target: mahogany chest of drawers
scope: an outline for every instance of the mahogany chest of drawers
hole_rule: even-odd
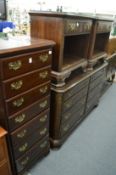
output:
[[[67,82],[65,86],[61,87],[57,87],[52,84],[51,97],[51,107],[50,128],[50,132],[51,146],[53,147],[57,147],[61,146],[71,133],[77,126],[88,114],[98,103],[101,95],[101,91],[103,86],[106,72],[106,69],[107,63],[104,63],[103,65],[98,68],[95,69],[95,70],[84,73],[79,76],[79,75]]]
[[[3,175],[11,175],[11,170],[9,162],[8,152],[7,149],[6,138],[5,137],[7,133],[4,129],[0,127],[0,174]]]
[[[32,164],[42,157],[46,155],[49,151],[49,122],[50,100],[50,74],[51,70],[52,50],[55,43],[51,41],[45,40],[41,40],[37,41],[34,39],[27,41],[19,42],[18,40],[14,40],[2,41],[0,44],[0,106],[0,124],[5,127],[8,131],[8,141],[10,157],[12,164],[12,170],[14,175],[22,174],[30,168]]]

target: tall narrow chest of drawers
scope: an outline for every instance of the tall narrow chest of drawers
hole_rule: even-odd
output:
[[[12,164],[13,175],[22,174],[31,167],[32,164],[45,155],[49,152],[49,117],[50,79],[51,64],[52,54],[52,49],[54,45],[54,42],[46,40],[41,40],[37,41],[33,39],[29,40],[23,40],[21,41],[13,39],[8,41],[1,41],[0,48],[0,124],[5,127],[8,131],[8,141],[10,157]]]

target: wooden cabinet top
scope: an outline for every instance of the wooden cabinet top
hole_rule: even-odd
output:
[[[107,15],[97,14],[95,15],[91,13],[83,13],[69,12],[60,12],[46,11],[41,11],[33,10],[29,12],[29,14],[35,16],[33,15],[46,16],[53,17],[68,18],[83,18],[88,19],[99,20],[108,21],[112,21],[114,20],[112,16],[111,17]]]
[[[0,59],[3,56],[5,56],[9,54],[20,53],[28,52],[29,50],[32,51],[36,50],[36,49],[40,50],[38,49],[45,49],[49,47],[53,47],[55,44],[55,42],[48,40],[43,39],[25,38],[21,38],[23,37],[18,38],[18,39],[14,37],[14,38],[6,40],[2,39],[0,39]]]

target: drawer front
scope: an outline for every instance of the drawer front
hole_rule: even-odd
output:
[[[16,56],[5,59],[2,60],[2,73],[1,78],[3,79],[7,79],[11,77],[12,77],[32,71],[42,67],[47,66],[51,64],[52,52],[51,50],[44,50],[42,51],[34,53],[24,54],[23,54],[19,56]]]
[[[3,86],[5,98],[10,98],[19,94],[25,91],[34,87],[34,86],[41,85],[41,84],[47,82],[45,81],[50,81],[50,67],[46,67],[48,68],[44,68],[38,71],[35,71],[24,75],[16,78],[5,81],[3,81]]]
[[[48,136],[46,137],[36,144],[35,145],[35,146],[25,153],[24,156],[23,156],[17,160],[16,161],[16,167],[18,172],[20,172],[27,167],[28,167],[29,164],[36,158],[40,158],[45,151],[48,150],[49,150],[50,146],[49,142],[49,138]]]
[[[85,104],[85,98],[84,97],[86,96],[88,88],[83,88],[83,90],[79,91],[76,95],[70,98],[69,100],[65,101],[65,103],[63,103],[62,112],[66,112],[68,110],[74,105],[75,105],[75,104],[80,102],[81,104]],[[82,98],[82,101],[80,101],[80,98]]]
[[[21,111],[17,114],[8,119],[9,121],[9,127],[10,131],[12,131],[17,128],[24,124],[26,122],[30,120],[34,117],[38,115],[38,114],[44,110],[47,110],[45,109],[49,108],[50,102],[50,96],[46,96],[48,97],[43,98],[37,102],[28,107]],[[47,117],[46,113],[45,115],[40,121],[40,123],[42,123],[46,122],[47,118]],[[48,112],[49,114],[49,109]]]
[[[90,91],[97,87],[98,86],[100,86],[98,85],[103,83],[103,77],[101,75],[100,77],[96,79],[96,80],[91,82],[89,87],[89,91]]]
[[[73,34],[88,33],[90,33],[92,24],[93,23],[89,20],[83,20],[71,19],[68,19],[64,20],[64,33],[66,34],[70,34],[68,35]]]
[[[3,175],[11,175],[11,173],[9,169],[8,163],[7,162],[5,163],[1,166],[0,167],[0,174]]]
[[[99,100],[99,94],[97,94],[94,99],[92,99],[88,101],[87,102],[86,109],[86,113],[92,110],[95,106],[96,105],[98,104]]]
[[[88,100],[95,98],[96,98],[97,94],[100,98],[101,90],[103,84],[99,84],[96,88],[91,91],[89,91],[88,97],[87,101]]]
[[[40,126],[45,126],[47,127],[45,132],[47,132],[48,127],[49,123],[49,111],[45,111],[47,112],[44,112],[27,123],[12,133],[11,134],[12,144],[15,146],[21,142],[25,141],[26,138],[30,135],[32,135],[32,133],[40,128],[42,127]],[[40,121],[43,121],[44,119],[44,123]]]
[[[36,133],[34,135],[33,133],[28,137],[27,137],[22,141],[24,142],[18,142],[18,145],[14,148],[14,152],[15,158],[16,159],[22,155],[27,151],[36,143],[42,138],[48,135],[49,133],[49,127],[47,126],[43,126],[38,130],[33,131]]]
[[[112,23],[112,22],[99,21],[98,23],[97,30],[98,34],[100,32],[110,32],[111,31]]]
[[[104,75],[106,69],[103,69],[97,72],[92,75],[90,81],[92,81],[98,78],[103,75]]]
[[[80,103],[74,106],[68,111],[66,113],[62,114],[62,124],[69,120],[74,118],[75,115],[77,115],[77,118],[83,115],[83,114],[85,107],[85,103],[84,105],[82,104],[81,106],[81,101]]]
[[[39,86],[35,88],[32,88],[34,89],[18,96],[17,98],[17,96],[14,98],[7,100],[6,101],[6,106],[8,115],[11,115],[19,111],[29,105],[39,100],[40,98],[45,96],[49,94],[50,92],[50,84],[49,82],[45,84],[44,84],[41,86]]]
[[[6,145],[5,147],[5,142],[4,138],[0,138],[0,164],[2,164],[2,161],[3,163],[6,159],[6,153],[5,149]]]
[[[90,79],[87,79],[83,81],[78,84],[69,90],[63,95],[63,99],[64,101],[71,97],[72,96],[76,93],[78,92],[85,87],[88,86],[89,80]]]
[[[84,112],[84,108],[82,108],[76,113],[72,114],[72,116],[70,120],[67,121],[69,122],[67,122],[61,126],[61,136],[62,136],[68,133],[69,131],[70,133],[71,126],[72,128],[74,124],[80,122],[80,121],[83,116]]]

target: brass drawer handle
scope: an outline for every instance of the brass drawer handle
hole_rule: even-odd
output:
[[[45,128],[41,131],[40,132],[41,137],[43,134],[44,136],[47,131],[47,128]]]
[[[28,147],[28,143],[26,143],[19,148],[19,152],[23,152],[26,151],[27,147]]]
[[[23,84],[23,81],[21,80],[16,82],[11,83],[11,89],[17,90],[21,88]]]
[[[24,102],[24,98],[22,96],[21,98],[14,101],[13,102],[13,106],[18,107],[20,107]]]
[[[17,138],[22,138],[26,135],[27,131],[25,128],[24,130],[17,134]]]
[[[45,148],[48,142],[46,141],[44,141],[40,146],[40,148]]]
[[[43,63],[47,61],[49,57],[48,54],[42,54],[44,55],[40,55],[39,58],[42,63],[43,61]]]
[[[42,94],[45,94],[47,92],[48,88],[46,85],[45,87],[43,87],[39,89]]]
[[[71,32],[75,31],[77,28],[78,26],[79,28],[79,23],[77,22],[75,23],[68,23],[68,27]]]
[[[26,116],[25,114],[22,114],[18,116],[15,118],[15,123],[19,123],[23,122]]]
[[[68,123],[63,129],[65,132],[69,130],[68,129],[70,128],[70,125]]]
[[[18,60],[14,62],[11,62],[8,64],[9,68],[9,70],[15,70],[15,71],[21,68],[22,64],[23,63],[19,60]]]
[[[66,108],[70,108],[72,104],[72,102],[68,102],[70,103],[66,103],[65,106]]]
[[[67,113],[64,117],[65,119],[69,119],[71,115],[71,113]]]
[[[27,157],[21,162],[21,166],[22,164],[23,166],[27,164],[29,160],[29,157]]]
[[[40,103],[39,107],[40,105],[40,108],[45,108],[46,107],[48,102],[47,101],[46,99],[44,102]]]
[[[47,78],[48,74],[48,71],[43,71],[45,72],[42,72],[39,74],[40,78],[44,79]]]
[[[47,118],[47,115],[43,116],[41,119],[40,117],[40,122],[45,122]]]

